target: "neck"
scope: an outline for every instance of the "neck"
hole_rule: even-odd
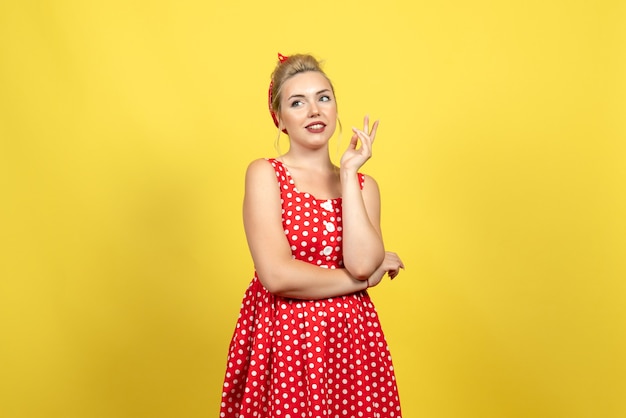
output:
[[[334,169],[335,167],[330,158],[327,147],[316,151],[307,150],[307,152],[298,152],[298,150],[290,149],[287,153],[283,154],[280,158],[285,165],[295,168],[317,169],[330,170]]]

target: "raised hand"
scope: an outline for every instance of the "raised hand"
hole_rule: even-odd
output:
[[[369,121],[369,116],[364,117],[363,131],[353,127],[353,134],[347,149],[344,153],[341,159],[340,166],[341,170],[350,170],[357,171],[372,155],[372,145],[374,141],[379,121],[375,121],[370,130]],[[360,140],[360,147],[357,147]]]

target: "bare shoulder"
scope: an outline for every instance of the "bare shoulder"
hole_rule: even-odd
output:
[[[247,169],[247,173],[257,174],[261,174],[264,172],[274,172],[272,165],[267,159],[263,158],[259,158],[250,162]]]
[[[252,161],[248,166],[246,172],[246,183],[255,183],[260,182],[262,183],[271,180],[275,181],[275,177],[276,177],[274,168],[268,160],[263,158],[259,158]]]

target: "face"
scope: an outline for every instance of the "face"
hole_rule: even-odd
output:
[[[284,82],[281,94],[281,109],[279,113],[280,128],[287,131],[292,145],[299,144],[309,147],[325,146],[335,130],[337,117],[337,107],[330,83],[320,72],[309,71],[295,75]]]

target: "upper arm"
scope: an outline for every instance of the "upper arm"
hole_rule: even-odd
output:
[[[274,169],[265,159],[254,160],[247,168],[245,183],[245,193],[243,207],[243,215],[244,225],[247,241],[256,270],[262,283],[266,285],[265,280],[271,280],[272,268],[277,266],[283,261],[291,259],[291,250],[284,234],[282,223],[280,190]]]
[[[371,177],[365,174],[364,178],[364,182],[362,191],[363,199],[369,220],[376,231],[377,231],[378,235],[382,237],[381,226],[381,203],[379,187],[376,181]]]

